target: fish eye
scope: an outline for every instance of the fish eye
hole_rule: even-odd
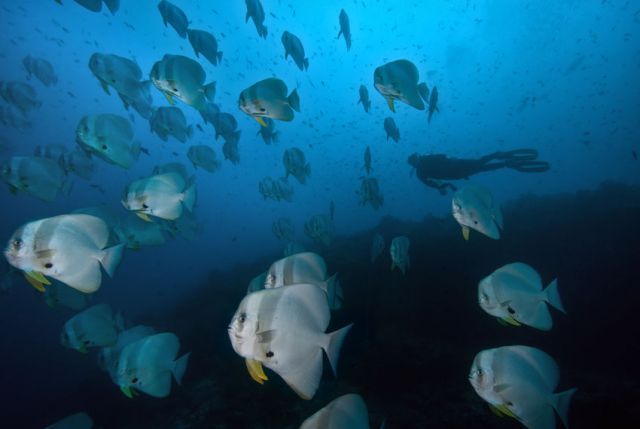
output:
[[[514,315],[516,312],[513,308],[509,306],[507,309],[507,311],[510,313],[508,314]]]
[[[102,149],[105,150],[107,150],[108,146],[107,148],[107,145],[102,145]]]
[[[47,263],[43,266],[47,269],[49,269],[53,267],[53,264],[50,262]]]
[[[13,248],[17,250],[21,249],[23,245],[23,241],[20,239],[15,239],[12,244]]]
[[[147,209],[150,207],[145,203],[143,203],[142,206],[143,209]]]
[[[486,293],[482,293],[481,296],[481,300],[484,301],[488,301],[489,299],[488,295]]]
[[[132,378],[131,382],[135,384],[136,383],[140,380],[136,377],[135,377],[133,378]]]
[[[273,351],[269,351],[266,353],[266,357],[270,358],[274,356],[274,355]]]
[[[259,108],[260,112],[264,113],[265,111],[266,113],[266,109],[264,108],[260,108],[260,110]]]
[[[238,318],[238,322],[242,324],[245,323],[246,319],[246,313],[241,313]]]

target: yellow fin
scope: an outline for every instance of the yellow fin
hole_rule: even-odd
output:
[[[172,95],[166,92],[163,92],[167,100],[172,106],[175,105],[175,101],[173,99]]]
[[[463,226],[462,229],[463,238],[467,241],[469,240],[470,231],[469,227],[465,226]]]
[[[254,119],[263,127],[267,127],[267,125],[263,118],[258,116],[253,116]]]
[[[25,273],[25,278],[29,283],[32,286],[38,291],[42,293],[46,292],[45,291],[44,285],[36,280],[29,276]]]
[[[103,90],[104,90],[106,94],[110,95],[110,93],[108,85],[106,82],[100,79],[99,80],[99,81]]]
[[[124,395],[131,399],[133,398],[133,394],[131,389],[130,386],[120,386],[120,388]]]
[[[81,353],[85,354],[88,353],[88,350],[85,344],[81,344],[77,350]]]
[[[387,98],[387,101],[389,109],[394,113],[395,113],[395,111],[394,100],[391,98]]]
[[[505,416],[500,410],[500,409],[495,406],[491,404],[489,404],[489,408],[493,414],[494,414],[499,417],[503,417]]]
[[[507,316],[501,319],[503,320],[507,323],[514,326],[522,326],[522,324],[511,316]]]
[[[504,415],[511,417],[515,419],[518,419],[516,415],[505,405],[507,404],[502,404],[498,405],[494,405],[495,409]]]
[[[153,222],[151,218],[145,213],[141,212],[136,212],[136,215],[141,219],[146,222]]]
[[[246,366],[251,377],[255,381],[260,384],[262,384],[269,379],[264,373],[261,362],[249,358],[245,359]]]

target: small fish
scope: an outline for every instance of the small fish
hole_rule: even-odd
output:
[[[58,78],[51,63],[44,59],[40,58],[35,58],[30,55],[28,55],[23,58],[22,63],[27,73],[27,80],[34,76],[43,84],[47,86],[55,85],[58,81]]]
[[[127,345],[146,337],[153,335],[156,333],[154,329],[150,327],[141,325],[138,325],[123,331],[119,332],[116,342],[113,345],[101,348],[98,353],[98,366],[102,369],[108,372],[114,384],[118,384],[118,378],[117,370],[118,362],[121,352]]]
[[[267,28],[264,24],[265,14],[260,0],[245,0],[247,10],[245,18],[245,23],[247,23],[250,17],[253,21],[259,36],[266,39],[267,35]]]
[[[38,108],[42,105],[42,101],[37,98],[37,94],[34,88],[30,85],[26,83],[18,81],[0,81],[0,96],[3,100],[17,108],[26,118],[30,111]]]
[[[350,24],[348,16],[344,10],[345,9],[341,9],[339,16],[339,22],[340,30],[337,37],[339,39],[341,35],[344,37],[346,44],[348,52],[351,46],[351,39]]]
[[[306,179],[310,174],[310,164],[306,162],[304,153],[298,148],[293,148],[285,150],[283,157],[283,161],[285,168],[285,179],[292,175],[302,184],[306,184]]]
[[[199,57],[200,53],[212,64],[215,66],[222,60],[223,53],[218,50],[218,44],[216,38],[211,33],[201,30],[188,29],[187,32],[189,41],[197,57]]]
[[[307,283],[316,285],[324,291],[327,297],[327,301],[331,310],[336,310],[340,308],[343,300],[343,295],[342,288],[336,274],[327,278],[327,270],[325,261],[320,255],[310,252],[301,252],[284,258],[277,261],[272,264],[267,272],[264,284],[265,289],[281,287],[299,283]]]
[[[60,338],[63,346],[74,349],[82,353],[87,353],[89,348],[110,346],[116,343],[118,335],[118,331],[122,329],[122,321],[120,315],[114,315],[113,311],[108,304],[99,304],[88,308],[78,313],[66,322],[63,327]]]
[[[45,277],[50,277],[84,293],[93,293],[99,289],[102,279],[100,265],[112,277],[121,259],[124,245],[120,244],[107,248],[110,236],[109,229],[105,222],[96,217],[82,214],[71,214],[47,218],[27,223],[14,232],[5,250],[5,256],[10,265],[24,272],[27,279],[36,289],[44,292],[44,286],[52,283]]]
[[[191,125],[187,125],[185,116],[180,108],[172,106],[162,106],[154,110],[149,122],[152,133],[153,132],[160,137],[163,141],[167,141],[169,136],[172,136],[182,143],[184,143],[193,136],[193,128]]]
[[[384,202],[384,197],[380,189],[377,178],[371,177],[363,178],[361,183],[360,190],[357,192],[360,196],[360,204],[362,205],[369,204],[376,210],[383,206]]]
[[[438,92],[437,87],[434,86],[430,96],[428,110],[428,122],[430,123],[431,120],[434,112],[438,112],[439,114],[439,110],[437,105],[438,99]]]
[[[20,192],[27,194],[44,201],[50,202],[55,200],[61,195],[69,194],[71,182],[67,177],[65,169],[55,160],[44,157],[32,156],[34,157],[10,157],[7,162],[0,165],[0,176],[7,184],[14,193]]]
[[[294,284],[292,285],[258,291],[245,296],[231,320],[228,331],[231,344],[235,352],[244,358],[250,375],[257,382],[262,384],[268,379],[262,368],[262,364],[275,372],[303,399],[311,399],[315,394],[321,382],[323,354],[324,349],[335,374],[342,344],[352,325],[348,325],[331,333],[324,333],[330,321],[330,313],[325,294],[319,287],[311,284]]]
[[[374,74],[374,86],[386,100],[391,111],[395,112],[394,100],[399,100],[419,110],[424,110],[425,106],[422,98],[420,94],[425,91],[420,90],[418,82],[419,78],[419,73],[417,68],[412,62],[403,59],[387,63],[375,69]]]
[[[288,218],[281,217],[272,223],[272,231],[277,239],[291,241],[294,237],[294,227],[292,221]]]
[[[359,98],[358,103],[362,103],[364,109],[366,113],[368,113],[370,109],[371,105],[367,88],[363,85],[361,85],[359,89]]]
[[[220,166],[220,162],[216,158],[215,151],[208,146],[204,145],[195,145],[190,147],[187,153],[187,156],[197,170],[198,166],[199,167],[209,172],[215,172]]]
[[[470,229],[474,229],[491,238],[496,240],[500,238],[500,232],[503,228],[503,216],[500,208],[494,201],[493,197],[488,189],[483,186],[477,185],[467,185],[454,193],[452,201],[452,208],[453,216],[461,226],[464,239],[468,241],[469,237]]]
[[[130,123],[126,118],[112,114],[83,116],[77,126],[76,131],[76,140],[81,148],[111,164],[127,169],[138,159],[140,151],[140,143],[133,140],[133,129]]]
[[[410,266],[410,262],[409,251],[410,243],[409,239],[405,236],[399,236],[394,238],[391,242],[390,249],[390,253],[392,262],[391,269],[392,271],[397,266],[405,276]]]
[[[180,346],[179,338],[171,333],[166,332],[145,337],[131,343],[124,347],[119,356],[117,368],[117,383],[124,394],[129,398],[133,398],[133,389],[143,392],[153,397],[162,398],[166,397],[170,394],[172,377],[180,384],[187,367],[190,352],[176,359]]]
[[[368,146],[367,146],[364,153],[364,167],[367,174],[370,174],[372,170],[371,163],[372,160],[371,155],[370,147]]]
[[[172,171],[162,174],[158,174],[131,182],[126,189],[122,203],[125,208],[134,212],[142,219],[146,221],[151,221],[150,216],[170,220],[174,220],[180,217],[184,208],[191,212],[195,203],[196,195],[195,183],[185,180],[184,176]]]
[[[478,297],[481,308],[489,314],[511,325],[518,326],[522,324],[542,330],[551,330],[553,322],[547,306],[548,303],[562,312],[566,312],[562,304],[555,279],[543,290],[542,281],[539,274],[529,265],[522,263],[512,263],[499,268],[481,281],[478,286]]]
[[[164,94],[170,104],[174,105],[173,96],[198,110],[206,109],[207,101],[212,101],[215,96],[216,88],[216,82],[211,82],[205,85],[206,74],[201,65],[197,62],[187,57],[179,55],[166,55],[153,65],[150,75],[151,80],[156,88]]]
[[[393,118],[391,117],[387,117],[384,121],[384,129],[387,135],[387,142],[390,137],[396,142],[400,141],[399,140],[400,136],[399,130]]]
[[[265,122],[266,126],[260,126],[257,135],[261,135],[264,142],[268,145],[274,143],[278,141],[279,133],[275,129],[275,122],[270,118],[266,117],[262,119]]]
[[[287,96],[288,89],[286,85],[282,80],[275,78],[269,78],[258,82],[241,92],[238,102],[240,109],[248,115],[254,118],[261,126],[266,127],[264,117],[286,121],[291,121],[294,117],[294,110],[300,112],[300,101],[296,88]]]
[[[158,5],[158,8],[160,12],[165,26],[171,25],[181,38],[187,38],[187,29],[189,22],[185,13],[178,7],[166,0],[161,0]]]
[[[303,71],[308,69],[309,64],[309,60],[305,57],[304,48],[299,38],[288,31],[284,31],[281,38],[282,43],[285,49],[285,58],[286,60],[290,54],[299,69]]]
[[[469,374],[469,381],[478,395],[487,402],[496,415],[514,418],[528,428],[555,428],[555,412],[561,419],[564,425],[568,429],[568,410],[571,399],[577,389],[571,389],[558,393],[554,393],[559,381],[559,370],[554,360],[542,350],[530,347],[517,345],[485,350],[476,355]]]

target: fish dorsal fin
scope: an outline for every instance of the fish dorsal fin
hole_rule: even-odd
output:
[[[292,300],[295,301],[295,305],[301,305],[309,319],[312,329],[317,332],[325,332],[330,320],[330,313],[325,292],[316,285],[306,283],[302,283],[283,287],[285,294],[291,295]]]
[[[109,230],[104,221],[97,217],[83,214],[75,214],[71,215],[63,215],[68,216],[69,226],[76,230],[80,230],[84,234],[89,237],[93,244],[95,244],[98,249],[103,249],[107,244],[109,237]]]
[[[555,361],[546,353],[539,349],[526,346],[508,346],[507,348],[514,356],[518,360],[512,360],[513,368],[518,368],[518,372],[522,374],[524,373],[523,367],[529,374],[529,381],[536,383],[541,383],[551,392],[556,389],[559,379],[559,370]]]
[[[507,274],[513,276],[511,281],[518,281],[529,290],[537,292],[542,291],[543,287],[542,280],[539,274],[530,266],[521,262],[515,262],[504,266],[498,270],[498,275]]]

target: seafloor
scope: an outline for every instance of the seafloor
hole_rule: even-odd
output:
[[[337,238],[329,249],[316,249],[325,257],[330,272],[338,271],[345,291],[345,307],[333,315],[330,330],[355,322],[341,354],[338,379],[333,377],[325,359],[325,378],[313,401],[300,400],[273,372],[263,387],[249,379],[243,360],[233,353],[225,329],[250,280],[280,255],[226,272],[212,272],[201,288],[176,306],[173,314],[149,314],[144,324],[166,327],[180,335],[183,350],[193,351],[183,385],[164,400],[143,396],[131,400],[110,388],[107,374],[97,370],[73,391],[41,404],[34,404],[32,417],[44,423],[79,410],[86,410],[101,428],[208,428],[296,428],[308,416],[341,394],[355,391],[363,396],[369,409],[372,428],[377,428],[385,417],[388,429],[411,428],[523,428],[516,420],[494,416],[472,388],[466,378],[474,355],[482,349],[518,343],[538,347],[553,355],[561,369],[560,390],[577,386],[570,412],[571,428],[640,428],[640,373],[637,361],[640,354],[640,188],[606,183],[597,190],[545,197],[526,195],[504,207],[505,223],[504,237],[496,242],[474,233],[466,243],[453,219],[428,217],[418,224],[387,218],[373,231]],[[568,315],[553,310],[554,328],[549,332],[500,325],[477,306],[476,283],[501,265],[516,261],[526,262],[538,270],[546,284],[556,277]],[[382,232],[388,243],[393,236],[403,234],[411,238],[411,267],[405,277],[397,270],[391,272],[388,251],[373,266],[369,259],[369,245],[374,231]]]

